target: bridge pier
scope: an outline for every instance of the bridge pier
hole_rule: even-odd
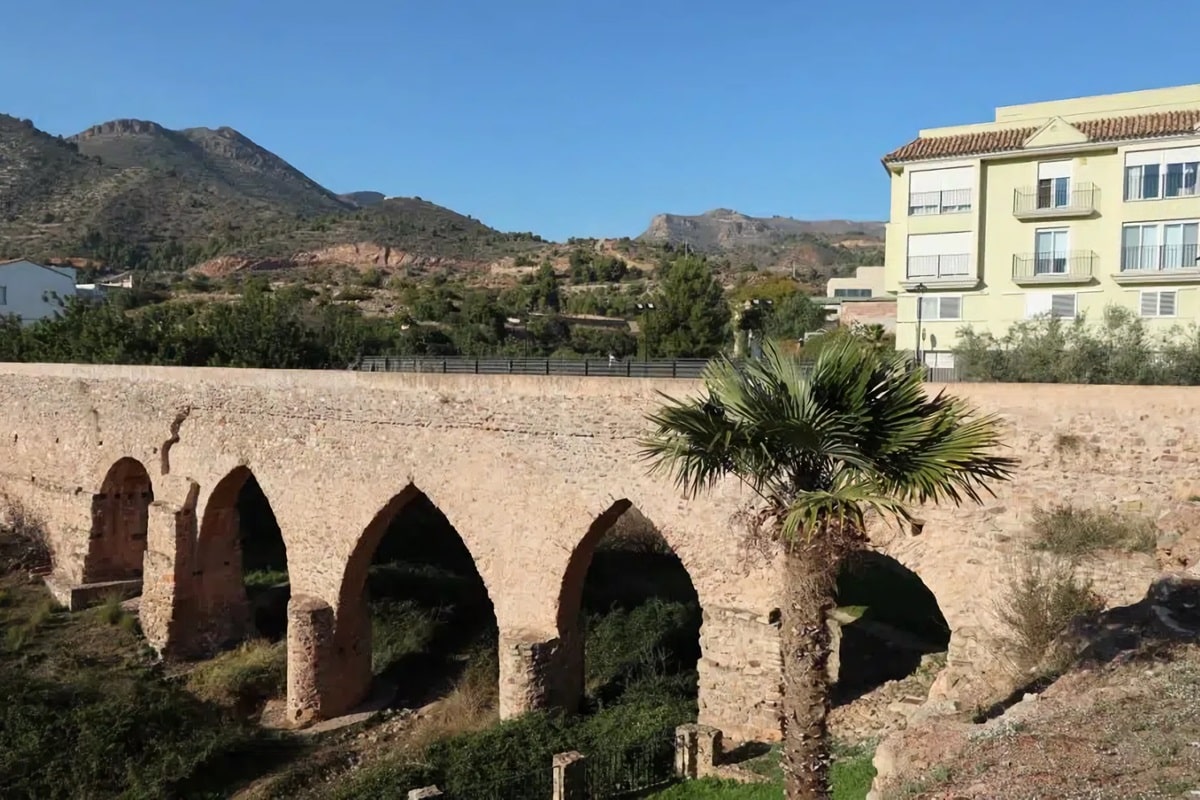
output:
[[[193,496],[181,507],[173,507],[160,503],[151,504],[148,512],[147,535],[147,550],[144,561],[142,598],[139,607],[139,621],[148,643],[161,654],[171,656],[193,654],[200,649],[189,612],[195,598],[194,559],[196,523]]]
[[[347,699],[361,690],[364,697],[370,686],[369,662],[364,686],[349,686],[363,683],[363,675],[343,675],[338,668],[335,641],[335,617],[333,609],[321,599],[300,595],[291,598],[288,605],[287,644],[287,718],[292,725],[301,726],[348,711],[356,701]],[[339,697],[339,686],[344,696]]]
[[[583,681],[582,643],[579,636],[552,637],[533,631],[501,631],[499,639],[499,711],[501,719],[508,719],[532,711],[556,708],[571,712],[577,710],[582,695]]]

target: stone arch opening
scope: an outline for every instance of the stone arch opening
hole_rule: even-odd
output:
[[[83,578],[84,583],[137,580],[143,576],[143,562],[147,547],[147,533],[150,505],[153,500],[153,489],[149,474],[141,461],[131,457],[122,457],[110,467],[97,494],[93,495],[92,512],[92,525],[85,562]]]
[[[572,710],[588,710],[637,696],[656,695],[687,708],[688,718],[695,719],[701,646],[702,611],[699,597],[686,567],[651,520],[645,517],[628,499],[621,499],[599,515],[571,556],[560,592],[557,625],[564,652],[564,703]]]
[[[201,638],[199,650],[209,654],[254,636],[280,641],[286,633],[287,605],[290,594],[286,545],[270,504],[252,471],[247,466],[237,466],[218,482],[209,497],[200,525],[196,549],[196,629]]]
[[[394,705],[415,708],[456,690],[472,693],[476,707],[489,711],[496,706],[498,681],[497,624],[493,603],[470,550],[454,526],[434,502],[411,483],[380,510],[364,530],[346,567],[338,601],[334,645],[345,662],[343,681],[353,695],[336,704],[344,709],[363,699],[373,683],[395,693]]]
[[[860,551],[847,557],[840,570],[837,588],[837,604],[858,619],[837,625],[840,632],[833,697],[834,705],[847,705],[891,681],[901,681],[920,672],[931,682],[937,667],[936,655],[947,652],[951,631],[934,595],[917,574],[889,556],[875,551]]]

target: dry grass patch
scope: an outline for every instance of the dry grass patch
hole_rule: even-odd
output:
[[[1018,671],[1025,674],[1035,671],[1044,674],[1052,673],[1065,667],[1072,653],[1064,637],[1073,622],[1083,616],[1100,611],[1105,603],[1094,591],[1092,582],[1078,576],[1072,563],[1061,558],[1029,556],[1009,583],[997,609],[998,616],[1007,630],[1002,642],[1009,657]]]
[[[1103,550],[1145,553],[1154,553],[1157,537],[1153,521],[1140,516],[1108,510],[1075,508],[1069,505],[1060,505],[1047,509],[1035,509],[1031,529],[1034,535],[1033,549],[1075,559],[1085,557]]]

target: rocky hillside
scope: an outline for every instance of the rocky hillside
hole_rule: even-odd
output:
[[[231,128],[191,128],[178,131],[169,130],[154,122],[125,119],[96,125],[66,140],[76,145],[79,153],[116,168],[146,168],[167,173],[215,193],[282,212],[309,214],[336,212],[347,208],[348,204],[277,156]]]
[[[814,271],[822,278],[858,265],[882,264],[884,228],[883,222],[836,220],[801,220],[777,216],[768,218],[752,217],[730,209],[715,209],[700,215],[661,214],[654,217],[646,231],[638,237],[639,241],[689,248],[706,254],[723,256],[738,265],[753,264],[761,268],[796,268]]]
[[[97,125],[69,138],[51,136],[27,122],[0,114],[0,258],[20,256],[109,266],[183,269],[216,264],[215,272],[258,266],[284,267],[316,264],[352,266],[423,263],[474,266],[541,247],[536,236],[502,234],[473,219],[416,198],[386,198],[377,192],[357,192],[340,198],[271,152],[231,128],[170,130],[151,121],[119,120]]]
[[[809,221],[777,216],[766,218],[752,217],[730,209],[715,209],[700,215],[659,214],[653,218],[648,229],[638,238],[648,241],[681,244],[686,242],[697,250],[708,252],[735,250],[740,248],[769,246],[806,235],[826,236],[835,241],[848,238],[882,240],[884,233],[884,222],[837,220],[819,220]]]

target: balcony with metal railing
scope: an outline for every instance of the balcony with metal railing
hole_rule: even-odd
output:
[[[909,202],[909,216],[924,216],[963,213],[972,211],[972,192],[971,188],[961,189],[910,193]]]
[[[1046,253],[1018,254],[1013,256],[1013,282],[1019,285],[1055,284],[1079,284],[1090,283],[1094,278],[1096,254],[1090,251],[1069,251],[1058,253]]]
[[[907,260],[906,275],[902,283],[904,287],[910,289],[922,284],[926,286],[946,289],[955,288],[967,289],[975,287],[979,281],[971,254],[963,254],[909,256]]]
[[[1090,217],[1098,212],[1100,189],[1092,183],[1039,182],[1038,186],[1014,189],[1014,216],[1023,220],[1034,220]]]
[[[1196,244],[1177,244],[1128,247],[1122,249],[1120,270],[1113,278],[1120,284],[1200,282],[1200,247]]]

